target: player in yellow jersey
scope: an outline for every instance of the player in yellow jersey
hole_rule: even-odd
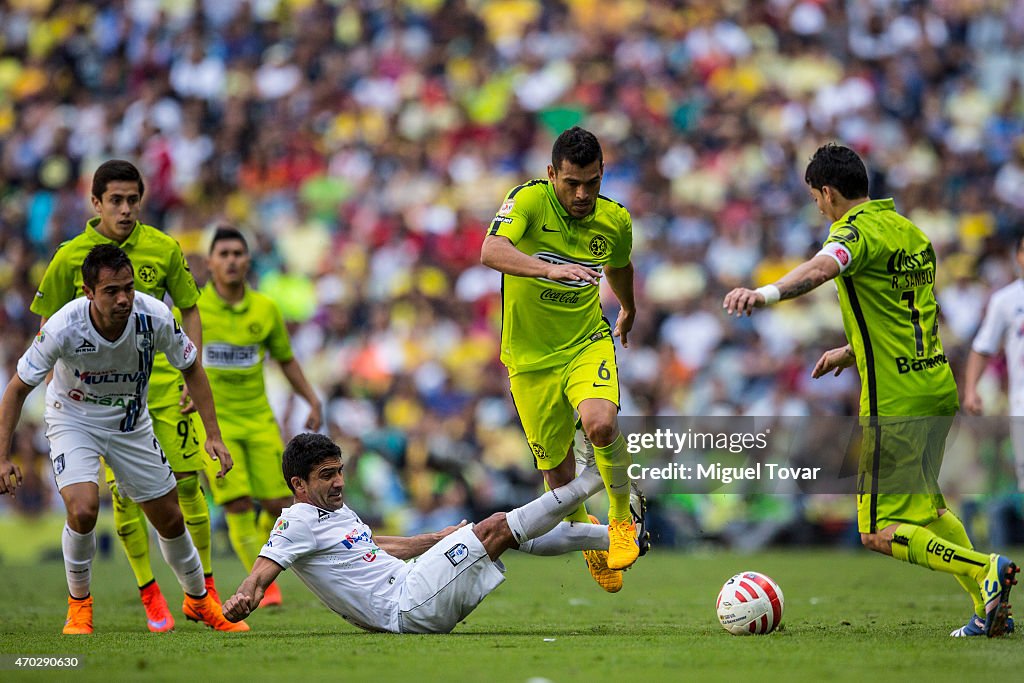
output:
[[[305,399],[311,408],[305,428],[317,431],[322,423],[322,405],[293,355],[282,315],[272,300],[247,286],[250,258],[247,243],[241,232],[231,227],[219,227],[212,238],[208,261],[210,280],[203,289],[199,304],[202,316],[205,342],[203,352],[225,442],[234,459],[235,468],[222,478],[215,478],[216,468],[208,469],[214,500],[224,508],[231,544],[249,572],[283,508],[291,504],[292,494],[282,472],[283,443],[278,425],[267,398],[264,382],[264,354],[277,361],[294,391]],[[261,606],[280,604],[281,594],[276,584],[270,584]],[[259,500],[261,511],[258,520],[254,513],[253,499]]]
[[[864,436],[858,480],[858,525],[864,547],[930,569],[952,574],[972,599],[974,612],[966,625],[951,632],[951,636],[998,636],[1013,630],[1008,598],[1018,568],[1008,557],[975,551],[963,525],[947,505],[937,481],[948,432],[958,407],[956,384],[939,335],[938,306],[933,293],[937,257],[928,236],[895,210],[893,198],[870,200],[868,175],[861,158],[849,148],[828,143],[815,151],[804,176],[819,211],[833,222],[820,252],[772,284],[755,289],[737,288],[727,294],[722,304],[728,313],[749,314],[755,309],[800,296],[835,278],[848,345],[824,352],[811,373],[816,378],[856,365],[862,385],[860,413]]]
[[[182,312],[182,325],[189,338],[201,348],[202,330],[198,306],[199,292],[177,241],[155,228],[137,221],[145,188],[139,169],[127,161],[113,160],[103,163],[92,176],[91,201],[97,216],[87,222],[84,232],[59,246],[43,277],[30,309],[45,321],[68,302],[83,295],[81,265],[92,246],[111,242],[123,249],[135,266],[135,289],[162,300],[167,293]],[[182,374],[170,366],[163,354],[156,355],[149,390],[149,410],[156,436],[175,474],[179,504],[192,539],[200,555],[208,591],[216,597],[210,554],[210,519],[205,497],[200,488],[198,472],[204,469],[204,458],[191,413],[194,409],[185,392]],[[144,513],[131,499],[119,493],[110,467],[105,472],[113,496],[115,525],[137,581],[151,632],[171,631],[174,621],[150,567],[148,534]]]
[[[626,471],[632,462],[617,422],[619,392],[613,336],[619,337],[625,349],[636,314],[633,285],[631,216],[623,206],[599,194],[604,168],[602,151],[596,136],[580,127],[565,130],[554,143],[546,179],[535,179],[509,191],[482,245],[481,263],[503,273],[503,312],[500,356],[509,373],[512,395],[528,441],[549,488],[565,485],[575,477],[575,459],[571,457],[577,412],[584,432],[588,436],[609,497],[609,551],[590,551],[585,554],[593,576],[604,589],[614,593],[622,587],[621,571],[633,565],[641,551],[630,509],[630,481]],[[603,272],[621,306],[613,331],[602,315],[598,285]],[[583,504],[567,520],[585,523],[591,521]]]

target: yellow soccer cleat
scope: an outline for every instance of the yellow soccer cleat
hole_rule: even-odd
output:
[[[607,567],[608,552],[601,550],[584,550],[583,555],[593,578],[602,589],[610,593],[615,593],[621,590],[623,585],[623,576],[621,571],[613,571]],[[592,524],[601,524],[594,515],[588,515]]]
[[[90,595],[83,599],[76,599],[70,596],[68,598],[68,609],[67,616],[63,630],[64,634],[93,634],[93,597]]]
[[[223,615],[221,605],[215,601],[211,595],[208,593],[201,598],[196,598],[186,595],[183,605],[183,612],[188,620],[202,622],[217,631],[232,632],[243,632],[251,630],[243,620],[236,623],[228,621]]]
[[[609,537],[608,567],[613,570],[625,570],[632,566],[639,556],[639,548],[637,541],[636,524],[631,520],[618,521],[611,520],[608,525]]]

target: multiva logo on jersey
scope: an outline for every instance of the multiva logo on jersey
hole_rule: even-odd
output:
[[[139,371],[127,373],[114,370],[98,372],[82,371],[75,370],[74,373],[77,379],[84,384],[89,385],[95,385],[109,383],[137,383],[144,380],[147,376],[144,371]]]
[[[540,295],[540,300],[563,304],[574,304],[579,302],[580,296],[578,292],[562,291],[547,288],[542,291]]]

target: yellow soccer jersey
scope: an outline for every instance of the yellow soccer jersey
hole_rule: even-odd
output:
[[[135,289],[159,299],[169,292],[176,306],[184,309],[195,305],[199,298],[199,292],[182,251],[176,240],[152,226],[138,223],[126,241],[120,244],[100,234],[95,228],[99,221],[99,217],[89,220],[84,231],[59,247],[45,272],[30,309],[38,315],[49,318],[63,306],[83,294],[81,265],[91,249],[100,244],[117,244],[129,257],[135,270]]]
[[[502,316],[501,359],[512,374],[564,365],[585,345],[611,333],[609,323],[602,316],[598,287],[584,282],[563,282],[504,274],[502,289]],[[632,225],[629,212],[620,204],[600,195],[591,214],[581,219],[572,218],[558,201],[548,180],[537,179],[511,189],[490,227],[489,234],[506,237],[522,252],[553,264],[575,263],[599,270],[604,266],[623,267],[629,264],[632,245]]]
[[[286,362],[293,357],[289,337],[280,310],[269,297],[248,288],[241,302],[231,305],[218,295],[212,283],[208,283],[202,291],[199,306],[203,327],[203,363],[212,388],[220,426],[226,438],[242,438],[257,428],[278,429],[266,396],[263,359],[266,352],[278,362]]]

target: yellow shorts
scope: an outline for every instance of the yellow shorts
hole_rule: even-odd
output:
[[[583,400],[596,398],[608,400],[619,406],[619,390],[614,346],[610,337],[607,336],[584,347],[566,366],[513,374],[510,379],[512,397],[538,469],[547,470],[555,468],[563,461],[572,445],[575,435],[576,411]]]
[[[232,468],[222,479],[216,476],[220,469],[220,463],[207,456],[204,449],[204,462],[213,500],[219,505],[244,497],[262,500],[292,497],[292,492],[283,478],[282,461],[284,446],[276,421],[271,414],[269,422],[265,422],[258,428],[247,430],[244,435],[222,430],[223,439],[234,463]],[[200,426],[199,434],[205,442],[205,433]]]
[[[954,418],[950,416],[913,418],[865,427],[859,471],[857,503],[858,515],[858,529],[860,533],[874,533],[893,524],[907,523],[924,526],[938,518],[938,510],[948,507],[937,482],[942,462],[946,439]]]

